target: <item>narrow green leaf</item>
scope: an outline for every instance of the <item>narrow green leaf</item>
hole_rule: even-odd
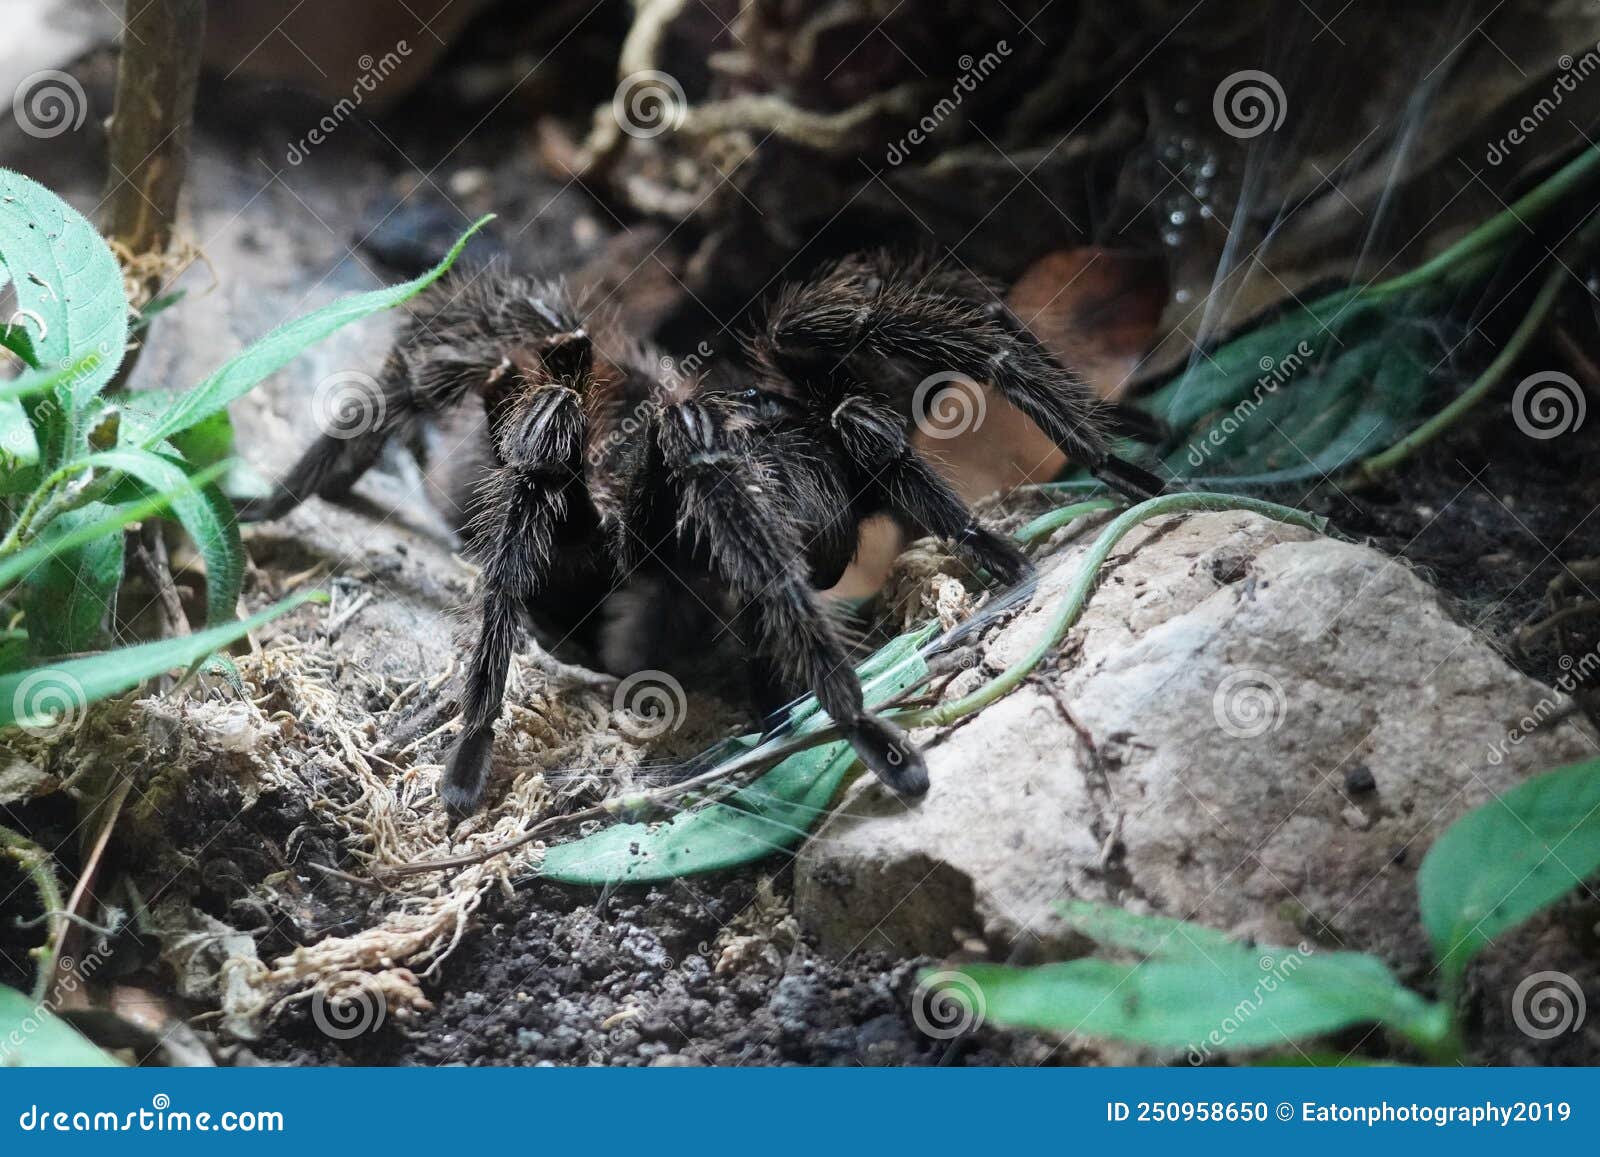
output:
[[[64,531],[55,523],[47,533],[18,553],[0,561],[0,590],[14,583],[51,558],[68,553],[85,544],[116,533],[128,525],[168,510],[170,495],[158,495],[117,507],[105,517],[83,523]],[[185,489],[194,490],[210,484],[224,469],[219,464],[200,472],[185,481]]]
[[[19,991],[0,984],[0,1067],[118,1067],[118,1062],[95,1046],[51,1011]]]
[[[1461,817],[1431,847],[1419,871],[1418,888],[1422,918],[1443,971],[1453,981],[1485,945],[1567,894],[1600,869],[1600,759],[1593,759],[1538,775]]]
[[[1096,929],[1121,945],[1151,952],[1139,963],[1090,958],[1029,968],[977,963],[928,975],[933,989],[947,989],[993,1023],[1210,1054],[1278,1046],[1362,1023],[1380,1023],[1411,1039],[1431,1043],[1448,1032],[1448,1017],[1398,982],[1383,962],[1366,954],[1239,944],[1203,927],[1091,905],[1073,905],[1071,914],[1082,930]]]
[[[570,883],[595,884],[652,882],[707,872],[758,860],[800,842],[823,813],[857,758],[846,742],[838,741],[793,755],[727,800],[684,812],[661,824],[614,824],[584,838],[548,848],[539,870],[541,876]],[[859,669],[869,702],[879,701],[918,681],[927,671],[918,649],[931,632],[931,627],[897,638]],[[802,734],[826,724],[813,700],[801,705],[791,717],[806,720],[798,729]]]
[[[280,369],[310,345],[354,321],[405,302],[438,280],[452,265],[472,236],[494,217],[489,214],[474,224],[433,269],[409,282],[347,298],[279,327],[235,357],[196,387],[178,396],[173,405],[160,417],[144,443],[146,448],[188,429],[220,411],[272,373]]]
[[[263,624],[318,596],[318,592],[305,592],[286,599],[244,620],[213,627],[188,636],[161,640],[83,658],[68,660],[27,671],[0,676],[0,728],[27,722],[47,725],[58,712],[80,710],[86,705],[131,690],[147,680],[177,668],[194,665]]]
[[[163,498],[202,554],[206,564],[208,622],[212,624],[232,620],[242,581],[244,553],[238,525],[231,506],[215,491],[195,490],[182,467],[156,454],[140,449],[121,448],[92,454],[82,460],[86,467],[116,470],[140,480],[153,497]]]

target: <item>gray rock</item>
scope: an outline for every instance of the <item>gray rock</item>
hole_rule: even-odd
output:
[[[1427,960],[1415,904],[1414,871],[1428,845],[1454,818],[1536,771],[1595,752],[1590,734],[1574,723],[1553,724],[1510,746],[1505,724],[1558,693],[1512,670],[1487,642],[1451,617],[1434,591],[1396,559],[1249,515],[1227,513],[1152,524],[1126,538],[1053,667],[928,747],[932,789],[922,802],[907,807],[863,780],[798,857],[795,910],[803,926],[834,956],[867,949],[946,956],[977,932],[995,959],[1037,959],[1081,950],[1053,918],[1054,903],[1078,896],[1181,917],[1270,943],[1295,944],[1311,931],[1346,947],[1380,951],[1399,963]],[[1087,549],[1080,543],[1050,559],[1033,602],[986,642],[988,667],[1003,668],[1035,644]],[[1345,772],[1365,768],[1353,795]]]

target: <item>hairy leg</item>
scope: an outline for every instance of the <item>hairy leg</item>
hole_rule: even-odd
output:
[[[907,441],[902,420],[884,404],[856,394],[836,408],[830,420],[847,457],[868,489],[897,521],[911,529],[942,537],[1007,586],[1027,574],[1031,566],[1015,545],[981,525],[960,497]]]
[[[580,456],[585,422],[577,393],[563,386],[535,387],[513,405],[501,429],[498,452],[503,463],[486,484],[478,542],[482,551],[480,626],[466,672],[463,700],[463,730],[448,756],[439,791],[448,809],[455,815],[470,814],[480,806],[488,781],[494,723],[501,713],[510,658],[521,637],[522,615],[550,570],[555,539],[570,510],[571,490],[582,485]]]
[[[1164,484],[1151,473],[1112,454],[1095,416],[1096,403],[1083,381],[1054,359],[1005,307],[957,292],[952,276],[899,277],[880,262],[861,260],[845,263],[813,283],[785,292],[753,346],[758,357],[784,376],[810,385],[835,379],[842,368],[862,382],[878,378],[884,362],[911,368],[920,375],[954,374],[987,383],[1030,418],[1071,457],[1115,489],[1141,499],[1162,492]]]
[[[903,731],[866,711],[858,679],[843,646],[810,585],[803,547],[795,530],[770,491],[772,480],[759,470],[750,456],[732,443],[717,412],[698,402],[690,402],[665,408],[657,431],[662,463],[679,497],[679,532],[703,550],[714,569],[752,610],[764,653],[791,686],[808,686],[866,765],[891,789],[907,797],[923,794],[928,785],[925,763]]]

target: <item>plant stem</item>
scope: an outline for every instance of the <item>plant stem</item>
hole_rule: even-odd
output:
[[[1152,498],[1122,513],[1102,531],[1085,557],[1079,573],[1039,642],[1019,661],[985,685],[961,699],[937,707],[896,714],[895,721],[903,727],[944,726],[989,705],[1020,685],[1049,654],[1056,650],[1064,636],[1076,622],[1096,584],[1099,571],[1120,540],[1143,521],[1170,514],[1209,511],[1242,510],[1323,533],[1327,520],[1284,506],[1247,497],[1209,493],[1181,493]]]
[[[1495,248],[1508,237],[1527,228],[1527,221],[1542,215],[1600,170],[1600,146],[1591,146],[1554,174],[1510,206],[1422,265],[1404,274],[1366,290],[1363,296],[1387,296],[1425,287],[1434,282],[1451,282],[1457,273],[1456,267]]]
[[[1341,485],[1350,488],[1367,485],[1409,458],[1454,425],[1497,386],[1543,324],[1568,274],[1564,264],[1555,262],[1526,314],[1499,353],[1467,390],[1416,429],[1386,450],[1367,459],[1354,468]]]
[[[1015,537],[1024,544],[1030,544],[1046,537],[1061,527],[1084,515],[1118,508],[1123,504],[1110,498],[1098,498],[1070,505],[1050,511],[1030,522],[1017,532]]]
[[[54,971],[55,955],[68,922],[61,914],[65,909],[62,895],[51,866],[50,856],[34,842],[4,826],[0,826],[0,853],[13,860],[29,875],[39,896],[42,910],[47,914],[49,929],[45,945],[39,951],[36,981],[33,996],[36,1001],[45,1000]]]

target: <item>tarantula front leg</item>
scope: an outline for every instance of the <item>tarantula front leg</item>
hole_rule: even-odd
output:
[[[689,402],[666,408],[657,432],[662,461],[679,496],[679,533],[702,546],[714,569],[752,611],[763,653],[791,686],[808,686],[866,766],[897,794],[914,797],[927,791],[928,777],[923,759],[902,730],[865,709],[860,683],[843,647],[810,584],[802,546],[790,522],[770,492],[770,482],[749,455],[733,445],[717,414],[702,403]]]
[[[966,504],[907,441],[902,420],[891,409],[862,395],[852,395],[836,408],[830,420],[841,446],[861,477],[872,480],[867,485],[898,522],[947,540],[1006,586],[1021,579],[1032,568],[1016,546],[979,524]]]
[[[580,453],[584,431],[584,417],[578,393],[560,385],[537,387],[517,401],[502,425],[497,450],[503,464],[486,482],[483,509],[480,627],[466,673],[462,717],[465,725],[447,758],[439,793],[452,815],[472,814],[481,803],[489,776],[494,723],[501,713],[510,659],[521,635],[522,614],[549,572],[556,535],[569,513],[571,488],[582,485]]]
[[[347,407],[359,424],[353,430],[325,430],[267,496],[248,500],[239,507],[239,519],[246,522],[265,521],[283,516],[310,496],[341,498],[377,460],[386,442],[409,427],[417,415],[402,354],[397,350],[389,355],[374,392],[363,389],[333,397],[329,404],[342,409]],[[347,416],[341,411],[328,415],[335,425]]]

